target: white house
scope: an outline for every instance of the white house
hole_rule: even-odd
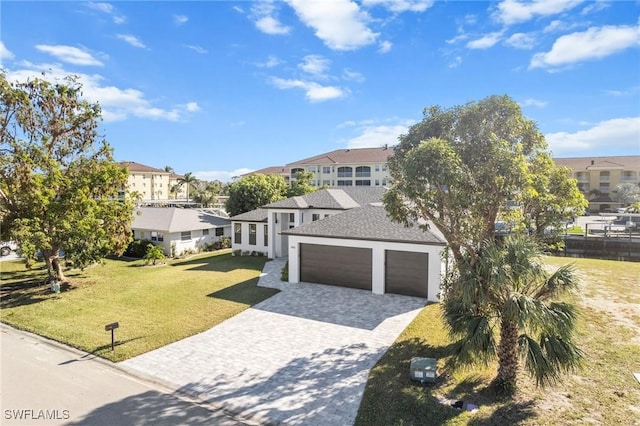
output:
[[[165,255],[172,255],[172,246],[176,247],[174,253],[178,255],[190,249],[197,250],[220,240],[222,236],[231,237],[231,223],[230,219],[218,216],[204,210],[194,209],[151,207],[142,207],[135,210],[132,230],[135,239],[147,239],[158,245],[162,246]]]
[[[268,211],[264,209],[257,209],[252,211],[237,215],[231,218],[232,224],[232,248],[234,252],[239,250],[243,253],[253,254],[268,255],[269,240],[268,225],[267,221]]]
[[[230,218],[237,233],[240,243],[233,242],[233,249],[247,250],[244,245],[247,237],[263,245],[252,250],[267,250],[269,258],[289,257],[289,282],[296,283],[301,281],[365,289],[377,294],[391,293],[423,297],[430,301],[439,300],[442,252],[445,248],[445,238],[433,228],[427,232],[416,226],[410,227],[391,221],[380,202],[384,189],[373,187],[346,187],[338,189],[326,189],[265,205],[260,209]],[[256,235],[252,239],[250,226],[257,225],[255,233],[262,224],[264,241]]]

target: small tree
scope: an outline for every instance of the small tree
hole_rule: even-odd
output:
[[[186,200],[188,203],[189,199],[189,192],[190,188],[195,188],[196,183],[197,185],[198,179],[190,172],[186,173],[185,173],[183,177],[182,177],[177,180],[179,187],[185,186],[186,190]]]
[[[498,370],[494,384],[499,393],[510,395],[516,390],[518,371],[521,364],[535,378],[538,385],[552,384],[559,378],[561,373],[575,368],[584,356],[574,343],[574,337],[577,309],[573,304],[562,301],[561,297],[574,291],[578,286],[572,265],[564,266],[549,274],[541,262],[541,253],[536,241],[523,235],[508,236],[502,244],[492,241],[485,243],[475,257],[478,262],[470,263],[472,256],[466,255],[458,274],[450,276],[448,284],[449,290],[443,311],[451,336],[457,341],[452,365],[466,364],[480,361],[485,363],[498,358]]]
[[[151,243],[148,244],[146,253],[144,257],[145,265],[148,265],[151,261],[152,265],[156,265],[156,260],[164,260],[165,258],[162,247]]]

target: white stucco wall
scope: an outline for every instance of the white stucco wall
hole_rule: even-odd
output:
[[[372,292],[376,294],[385,294],[385,250],[391,250],[428,253],[429,257],[428,274],[428,301],[439,302],[441,275],[441,256],[444,246],[389,242],[327,238],[289,235],[288,245],[289,259],[289,282],[297,284],[300,280],[300,261],[299,248],[301,243],[326,245],[330,246],[353,247],[368,248],[372,249]]]
[[[173,233],[167,233],[155,230],[139,229],[134,229],[134,237],[137,239],[144,239],[151,240],[151,232],[162,232],[164,241],[150,241],[163,247],[163,251],[166,256],[171,256],[172,252],[171,249],[172,243],[175,243],[176,250],[176,254],[179,255],[185,251],[190,249],[195,251],[208,245],[220,240],[221,236],[215,236],[215,228],[209,228],[209,235],[203,235],[203,229],[191,230],[191,239],[183,241],[181,239],[181,232]],[[225,236],[230,237],[231,231],[231,225],[222,227]]]
[[[240,250],[243,252],[254,252],[252,251],[263,253],[266,257],[268,254],[268,246],[264,246],[264,229],[267,223],[263,222],[232,222],[231,229],[232,249],[233,251]],[[256,245],[249,244],[249,232],[250,224],[256,225]],[[237,244],[235,241],[234,227],[236,223],[241,224],[241,243]]]

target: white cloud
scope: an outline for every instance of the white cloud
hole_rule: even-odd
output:
[[[230,182],[234,178],[254,171],[251,169],[245,168],[242,168],[231,171],[202,171],[194,172],[193,174],[197,179],[205,181],[211,181],[218,180],[224,182]]]
[[[14,54],[8,49],[6,47],[2,41],[0,39],[0,59],[12,59],[14,58]]]
[[[89,66],[103,66],[102,62],[92,56],[89,52],[72,46],[56,45],[35,45],[36,49],[40,51],[51,55],[64,62],[76,65]]]
[[[91,74],[73,73],[78,76],[82,88],[83,98],[91,102],[99,102],[102,109],[102,116],[105,121],[113,121],[124,120],[133,116],[138,118],[147,119],[177,121],[184,119],[188,114],[199,109],[197,103],[192,102],[167,108],[161,108],[153,105],[145,96],[144,92],[131,88],[123,89],[105,84],[104,77],[97,74]],[[64,80],[70,73],[57,64],[34,64],[27,62],[21,62],[22,69],[12,70],[7,70],[7,80],[14,81],[24,81],[35,78],[43,78],[53,82]]]
[[[533,106],[541,108],[547,106],[548,102],[535,99],[531,98],[530,98],[520,102],[524,106]]]
[[[187,16],[183,15],[173,15],[174,23],[177,25],[182,25],[186,23],[189,19]]]
[[[590,129],[578,131],[574,133],[562,132],[552,133],[545,135],[547,141],[554,156],[576,156],[585,151],[600,149],[604,151],[614,149],[637,153],[640,146],[640,117],[631,117],[627,118],[620,118],[603,121],[592,127]]]
[[[581,15],[585,15],[593,13],[596,13],[602,10],[609,8],[611,4],[610,2],[602,0],[598,0],[600,1],[595,1],[591,2],[581,10]]]
[[[146,48],[146,45],[135,36],[126,34],[118,34],[115,36],[119,39],[124,41],[134,47],[141,48]]]
[[[583,2],[583,0],[535,0],[531,1],[509,0],[504,0],[497,5],[493,15],[496,20],[507,25],[529,21],[537,16],[548,16],[561,13],[571,9]]]
[[[347,140],[346,144],[348,148],[356,148],[379,147],[386,145],[391,146],[398,144],[398,137],[402,134],[407,132],[410,125],[415,123],[407,120],[401,120],[391,124],[380,124],[370,120],[359,123],[347,122],[338,127],[350,126],[354,125],[358,127],[359,135]]]
[[[291,30],[291,28],[282,24],[278,19],[276,15],[277,9],[272,1],[262,1],[254,3],[251,9],[251,14],[250,18],[252,19],[259,30],[267,34],[274,35],[287,35]]]
[[[324,86],[317,83],[303,80],[285,79],[275,77],[271,78],[271,83],[276,87],[280,89],[284,89],[299,88],[304,90],[307,99],[312,102],[319,102],[344,97],[348,92],[344,89],[333,86]]]
[[[273,68],[279,65],[282,62],[274,55],[269,55],[266,61],[264,62],[259,63],[255,64],[259,67],[264,68]]]
[[[325,72],[327,71],[330,65],[331,61],[327,59],[320,55],[308,55],[304,57],[302,62],[298,64],[298,68],[299,68],[305,72],[319,78],[326,78]]]
[[[352,71],[348,69],[344,69],[343,72],[343,77],[344,79],[361,83],[365,81],[365,79],[364,75],[358,72]]]
[[[344,51],[357,49],[375,43],[379,35],[368,28],[367,23],[371,20],[366,12],[361,11],[357,3],[347,0],[318,1],[298,0],[285,0],[293,8],[302,22],[315,30],[315,35],[325,43],[331,49]]]
[[[379,43],[379,47],[378,52],[382,53],[386,53],[390,51],[392,48],[393,44],[389,41],[382,41]]]
[[[448,68],[452,68],[450,69],[456,68],[460,65],[462,64],[462,60],[461,56],[456,56],[453,60],[448,66]]]
[[[515,33],[510,36],[506,41],[505,39],[505,44],[514,48],[527,50],[533,48],[536,42],[536,38],[533,34],[521,33]]]
[[[487,34],[480,38],[475,40],[469,41],[466,45],[467,48],[472,49],[486,49],[491,47],[498,43],[502,37],[503,32],[495,32],[493,33]]]
[[[538,53],[533,56],[529,68],[555,68],[572,64],[577,62],[602,58],[640,44],[640,26],[604,26],[602,27],[591,27],[586,31],[565,35],[557,39],[549,52]]]
[[[199,46],[193,45],[186,45],[184,46],[200,54],[205,54],[209,52],[205,49]]]
[[[365,6],[372,6],[381,5],[395,13],[400,13],[408,11],[413,12],[423,12],[429,8],[434,4],[434,0],[363,0],[362,4]]]
[[[89,2],[85,4],[89,8],[108,15],[111,15],[114,23],[119,24],[126,22],[126,16],[121,16],[115,15],[115,9],[112,4],[101,2]]]
[[[233,6],[232,9],[239,13],[243,14],[246,12],[243,9],[238,6]]]

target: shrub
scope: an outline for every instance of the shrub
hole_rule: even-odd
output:
[[[232,248],[231,247],[231,240],[229,237],[225,236],[221,236],[219,243],[220,243],[220,249]]]
[[[288,262],[287,260],[281,272],[281,280],[285,282],[288,282],[289,277],[288,274]]]
[[[132,241],[124,252],[124,256],[138,258],[144,258],[147,252],[147,248],[149,244],[152,244],[152,242],[148,240],[144,239],[141,239]]]
[[[234,250],[232,253],[233,256],[240,256],[242,255],[242,251],[238,249],[239,250]]]
[[[162,247],[149,243],[147,247],[146,253],[144,257],[146,266],[151,262],[154,266],[156,264],[156,260],[164,260],[165,258]]]

